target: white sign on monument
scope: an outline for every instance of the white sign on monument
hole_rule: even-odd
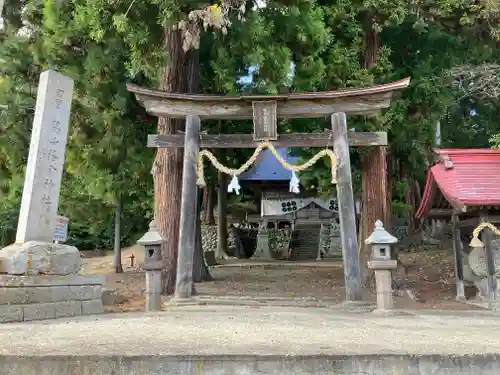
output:
[[[30,241],[52,242],[58,208],[60,190],[68,132],[73,88],[73,80],[53,70],[48,70],[41,74],[39,85],[25,180],[16,238],[16,243],[24,243]]]
[[[64,242],[67,240],[68,236],[68,229],[69,219],[66,217],[61,216],[57,216],[56,219],[55,223],[55,227],[53,235],[53,240],[56,242]]]

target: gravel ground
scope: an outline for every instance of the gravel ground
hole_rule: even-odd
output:
[[[239,261],[240,266],[231,265],[213,268],[210,271],[215,280],[196,284],[197,292],[202,295],[219,296],[263,296],[306,297],[321,300],[327,299],[329,303],[342,302],[345,297],[342,260],[322,262],[321,263],[311,262],[299,265],[294,262],[277,262],[264,266],[253,261]],[[414,300],[407,296],[395,297],[396,308],[409,309],[433,309],[474,310],[478,308],[455,301],[454,267],[451,251],[427,251],[429,252],[404,254],[403,261],[409,266],[408,273],[409,284],[418,299]],[[131,254],[135,255],[135,266],[143,258],[143,250],[138,247],[123,249],[124,274],[112,274],[113,255],[85,259],[84,272],[90,274],[103,274],[107,276],[107,289],[114,291],[122,297],[119,304],[107,307],[108,312],[126,312],[143,311],[145,303],[143,295],[145,277],[143,272],[129,265]],[[372,292],[364,291],[364,301],[374,302],[376,297]]]
[[[193,306],[173,309],[160,313],[107,314],[97,317],[86,317],[29,323],[0,324],[0,355],[103,355],[204,355],[303,355],[326,354],[334,355],[375,354],[429,354],[454,355],[500,353],[500,317],[490,312],[421,313],[417,315],[379,316],[372,314],[348,314],[325,308],[244,307],[210,306]]]

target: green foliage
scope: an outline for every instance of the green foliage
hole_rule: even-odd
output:
[[[410,213],[411,208],[406,202],[406,196],[409,189],[408,180],[398,180],[393,183],[393,192],[392,211],[394,216],[403,218],[407,218]]]
[[[13,243],[15,239],[17,228],[17,223],[19,212],[19,204],[21,199],[24,180],[18,176],[14,176],[8,180],[3,180],[9,182],[4,182],[2,186],[3,193],[0,202],[0,245],[7,245]]]

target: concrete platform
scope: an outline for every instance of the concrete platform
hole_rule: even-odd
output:
[[[492,312],[457,312],[443,311],[421,312],[414,315],[380,316],[369,313],[357,314],[324,308],[246,307],[212,306],[186,306],[155,314],[126,314],[83,317],[27,323],[11,323],[0,325],[0,374],[19,375],[119,374],[130,375],[156,374],[279,375],[294,374],[397,375],[462,375],[500,374],[500,316]]]
[[[101,297],[105,278],[101,276],[92,276],[70,275],[65,276],[47,275],[28,276],[0,275],[0,323],[29,321],[98,314],[103,313],[104,309]]]

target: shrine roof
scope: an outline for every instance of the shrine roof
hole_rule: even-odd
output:
[[[258,157],[255,165],[245,173],[241,174],[238,178],[243,181],[290,181],[292,174],[292,172],[283,167],[269,149],[265,149]],[[278,148],[277,151],[289,164],[297,164],[299,157],[289,155],[289,149],[285,148]]]
[[[251,95],[234,96],[174,93],[144,88],[133,84],[127,84],[128,91],[134,93],[138,101],[144,106],[148,113],[157,116],[176,118],[183,118],[189,115],[197,115],[201,118],[220,119],[253,119],[252,102],[259,101],[277,101],[277,114],[279,118],[316,118],[323,117],[335,112],[342,112],[354,114],[367,114],[374,113],[389,106],[392,95],[395,91],[408,87],[411,78],[406,78],[395,82],[363,88],[354,88],[332,91],[308,93],[295,93],[275,95]]]
[[[437,195],[441,194],[452,207],[461,211],[468,207],[489,206],[500,206],[500,150],[486,149],[434,149],[434,153],[438,156],[438,161],[428,172],[426,185],[421,204],[416,213],[417,218],[424,218],[430,210]]]

